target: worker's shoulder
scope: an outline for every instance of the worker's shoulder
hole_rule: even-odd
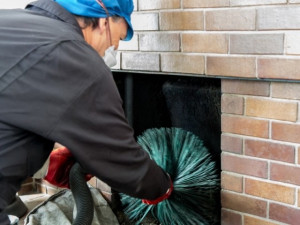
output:
[[[73,24],[60,20],[56,18],[49,17],[39,13],[32,11],[28,10],[16,9],[11,9],[9,10],[0,10],[0,29],[1,33],[6,33],[8,37],[10,34],[17,35],[21,36],[24,41],[29,40],[33,42],[40,43],[46,43],[64,40],[83,40],[83,36],[79,27],[77,27]]]
[[[64,72],[68,76],[71,70],[73,77],[85,74],[86,78],[94,79],[110,74],[110,71],[104,63],[102,59],[96,51],[85,41],[80,28],[71,23],[68,23],[61,20],[45,16],[39,13],[36,13],[29,10],[0,10],[0,67],[5,71],[20,63],[26,66],[23,68],[30,68],[35,60],[43,68],[57,68],[63,76]]]

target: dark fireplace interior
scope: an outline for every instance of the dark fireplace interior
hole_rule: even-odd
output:
[[[147,74],[136,73],[114,72],[113,74],[121,95],[125,112],[128,120],[135,132],[136,137],[140,135],[146,130],[150,128],[173,127],[178,127],[196,134],[200,138],[211,153],[216,163],[218,170],[220,170],[220,156],[221,152],[220,148],[221,126],[221,79],[183,76]],[[220,211],[215,213],[218,218],[220,217]]]
[[[220,120],[221,108],[221,88],[220,90],[221,83],[220,79],[179,76],[161,75],[133,73],[114,72],[113,74],[123,100],[125,113],[131,126],[134,128],[136,137],[141,134],[146,130],[150,128],[171,127],[178,127],[192,132],[198,136],[203,140],[204,144],[211,152],[219,168],[220,168],[220,154],[221,118]]]

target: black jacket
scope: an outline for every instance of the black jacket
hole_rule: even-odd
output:
[[[115,190],[140,198],[154,199],[165,193],[169,185],[167,176],[135,141],[132,130],[126,121],[122,107],[122,102],[110,71],[101,58],[86,42],[74,16],[52,1],[46,0],[41,0],[28,5],[27,10],[0,10],[0,183],[5,180],[23,179],[30,176],[40,168],[52,149],[55,141],[67,147],[86,170],[108,184]],[[0,198],[4,195],[5,190],[1,189]]]

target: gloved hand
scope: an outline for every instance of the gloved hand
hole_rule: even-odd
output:
[[[69,175],[70,171],[76,160],[75,159],[72,155],[70,151],[65,147],[61,147],[56,149],[51,152],[50,157],[50,161],[47,174],[46,175],[44,179],[46,180],[53,185],[63,188],[70,188],[69,183]],[[86,181],[90,180],[93,176],[88,174],[87,176],[86,174]]]
[[[145,204],[150,205],[155,205],[167,199],[171,196],[172,193],[174,188],[172,180],[168,174],[170,182],[170,187],[165,194],[156,199],[152,200],[141,199],[143,200],[141,201]]]

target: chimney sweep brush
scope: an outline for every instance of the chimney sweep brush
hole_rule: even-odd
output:
[[[147,130],[140,136],[137,139],[142,148],[147,151],[152,159],[162,168],[168,173],[173,181],[174,187],[172,195],[167,199],[155,205],[149,205],[145,204],[139,199],[128,196],[121,193],[121,201],[124,207],[124,211],[128,215],[129,219],[134,221],[140,225],[149,212],[163,225],[210,225],[218,223],[219,194],[220,189],[219,180],[219,172],[211,158],[210,153],[201,140],[191,132],[178,128],[173,127],[169,128],[151,129]]]

